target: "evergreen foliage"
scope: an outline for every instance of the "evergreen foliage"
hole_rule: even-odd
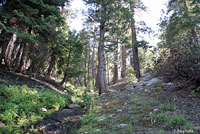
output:
[[[191,81],[197,84],[199,83],[199,79],[200,73],[198,68],[200,67],[199,64],[200,57],[198,56],[200,55],[199,38],[200,31],[199,26],[200,22],[199,21],[199,15],[197,15],[199,10],[200,9],[199,4],[197,1],[181,0],[176,1],[172,0],[170,0],[168,4],[168,14],[172,13],[169,17],[165,17],[161,24],[161,27],[163,31],[163,33],[161,37],[162,41],[160,44],[160,51],[161,55],[159,61],[159,63],[157,67],[160,73],[164,73],[164,75],[168,77],[171,80],[175,78],[183,78]]]

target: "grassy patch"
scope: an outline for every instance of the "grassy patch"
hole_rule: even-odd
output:
[[[137,104],[139,103],[139,100],[137,95],[135,94],[131,96],[130,97],[130,103]]]
[[[165,134],[165,131],[161,129],[161,130],[155,132],[152,134]]]
[[[156,82],[152,84],[154,88],[161,87],[163,88],[164,87],[164,83],[162,82]]]
[[[159,101],[156,99],[149,99],[149,102],[151,106],[155,106],[159,105]]]
[[[167,105],[161,104],[158,106],[159,111],[163,112],[166,111],[172,111],[176,110],[176,106],[172,104],[168,103]]]
[[[184,126],[188,121],[185,117],[184,115],[175,113],[174,115],[169,118],[167,118],[166,123],[165,122],[166,127],[171,128],[175,128],[177,126]]]
[[[165,122],[168,117],[167,116],[165,113],[152,113],[154,114],[150,114],[150,118],[155,122],[161,123]]]

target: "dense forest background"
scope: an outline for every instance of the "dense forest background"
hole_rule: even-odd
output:
[[[169,0],[167,7],[167,11],[163,16],[159,25],[161,34],[159,36],[160,42],[151,46],[148,41],[138,39],[138,35],[142,33],[143,37],[153,33],[150,27],[146,25],[144,21],[137,21],[134,16],[138,12],[145,12],[148,6],[143,4],[141,0],[83,0],[88,7],[88,12],[86,13],[87,19],[85,20],[83,29],[79,32],[71,31],[69,27],[69,17],[74,13],[70,8],[70,0],[0,0],[0,67],[3,70],[33,77],[37,75],[53,80],[61,85],[68,90],[69,84],[79,87],[84,87],[88,89],[98,89],[99,95],[108,91],[108,85],[117,83],[119,79],[125,78],[129,78],[133,81],[138,81],[144,73],[153,71],[160,75],[164,76],[165,81],[184,80],[196,87],[200,86],[200,16],[200,4],[198,0]]]

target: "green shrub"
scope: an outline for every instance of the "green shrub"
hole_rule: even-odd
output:
[[[164,124],[168,127],[171,128],[173,128],[177,126],[181,126],[186,124],[187,120],[184,115],[180,114],[176,114],[176,112],[174,115],[169,118],[167,118],[167,122]]]
[[[176,42],[174,42],[164,45],[166,46],[161,46],[160,51],[160,56],[158,60],[158,64],[156,66],[157,73],[163,75],[169,80],[180,79],[190,80],[197,85],[199,84],[200,76],[200,70],[199,72],[200,64],[200,45],[198,44],[188,44],[185,40],[181,40],[177,39],[180,41]]]
[[[4,123],[7,126],[0,129],[0,133],[7,133],[5,134],[13,133],[11,134],[20,133],[24,133],[20,129],[21,126],[25,126],[35,122],[37,122],[43,119],[47,114],[51,114],[51,113],[64,107],[71,101],[69,95],[62,95],[56,92],[45,89],[41,91],[39,93],[35,90],[31,90],[25,85],[20,87],[14,86],[8,87],[4,85],[0,85],[0,96],[1,100],[0,107],[0,122]],[[43,112],[42,113],[41,108],[46,108],[48,112]]]
[[[194,124],[188,121],[188,122],[185,123],[184,128],[184,129],[190,131],[188,130],[195,131],[193,130],[194,128]]]
[[[154,114],[150,114],[150,118],[155,121],[161,123],[165,122],[168,117],[167,116],[165,113],[152,113]]]

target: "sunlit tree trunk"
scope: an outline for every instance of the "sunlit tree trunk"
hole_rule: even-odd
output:
[[[94,81],[95,77],[95,41],[92,47],[92,64],[91,62],[92,71],[93,85],[95,85],[95,79]]]
[[[11,58],[13,51],[15,41],[16,43],[17,38],[16,34],[13,34],[10,40],[7,45],[4,45],[2,51],[2,56],[6,65],[9,70],[13,70],[12,65],[11,67],[12,63],[12,56]]]
[[[20,61],[19,72],[22,72],[26,69],[27,65],[26,67],[28,60],[29,47],[29,43],[23,43],[23,50],[22,57]]]
[[[91,82],[89,81],[90,79],[90,73],[91,63],[91,59],[90,50],[89,48],[88,56],[88,60],[87,73],[88,71],[87,76],[87,82]]]
[[[106,64],[104,52],[104,43],[105,27],[105,22],[101,22],[100,25],[100,39],[98,49],[98,62],[99,60],[98,67],[98,81],[99,91],[99,95],[101,95],[103,93],[107,92],[107,88],[106,75]]]

